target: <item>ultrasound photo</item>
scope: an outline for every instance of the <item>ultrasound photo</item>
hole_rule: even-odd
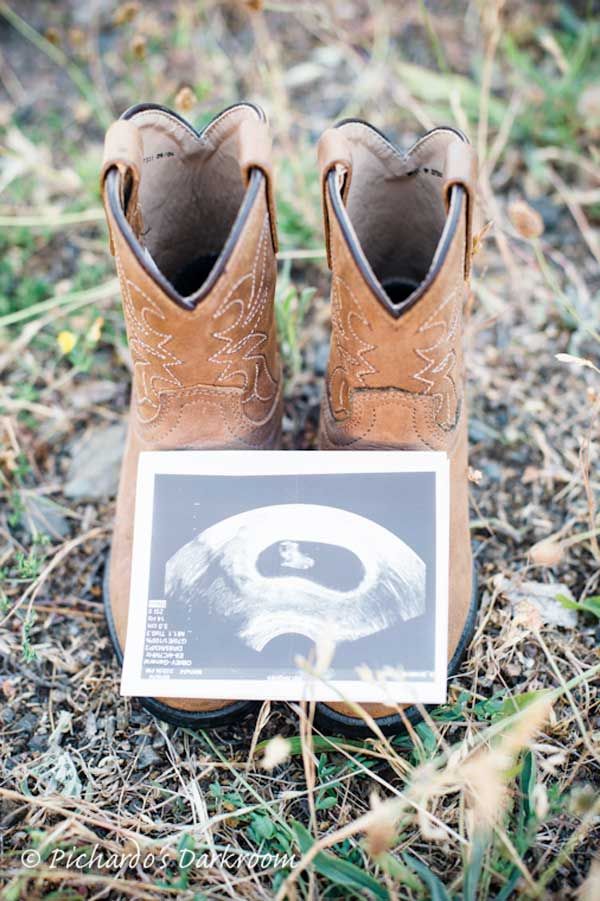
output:
[[[298,659],[314,660],[316,646],[324,642],[334,650],[325,681],[352,683],[358,681],[357,668],[368,667],[373,673],[394,671],[396,678],[424,684],[434,680],[439,640],[437,590],[439,496],[436,470],[422,471],[315,472],[311,471],[241,474],[237,466],[230,475],[202,472],[202,452],[165,455],[197,458],[198,472],[152,472],[152,516],[145,520],[148,567],[143,600],[145,627],[138,643],[141,657],[139,675],[145,683],[188,683],[183,696],[202,696],[200,686],[235,681],[240,683],[235,696],[275,697],[290,690],[300,675]],[[290,457],[285,451],[259,455],[275,469],[275,457]],[[317,468],[320,454],[310,453],[308,463]],[[383,463],[401,455],[383,452]],[[252,694],[244,694],[243,683],[252,683]],[[135,618],[137,633],[142,620]]]

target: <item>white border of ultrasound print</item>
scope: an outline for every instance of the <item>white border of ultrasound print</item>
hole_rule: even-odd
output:
[[[212,451],[146,451],[139,454],[128,626],[120,693],[126,696],[246,700],[310,700],[394,703],[442,703],[446,701],[447,669],[449,538],[449,465],[447,455],[441,452],[385,451]],[[373,683],[361,680],[340,680],[327,683],[299,671],[297,678],[223,679],[165,679],[145,678],[141,676],[146,622],[154,496],[154,481],[157,474],[230,476],[362,473],[411,473],[432,472],[436,479],[436,608],[435,669],[426,680],[423,675],[406,673],[402,682]]]

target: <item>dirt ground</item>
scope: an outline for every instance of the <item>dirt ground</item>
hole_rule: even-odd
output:
[[[0,497],[0,881],[4,898],[268,898],[272,896],[346,898],[600,898],[600,783],[598,468],[597,463],[600,368],[600,26],[595,3],[345,2],[203,3],[28,2],[0,4]],[[328,351],[329,277],[323,254],[315,144],[323,128],[348,115],[367,118],[404,147],[433,124],[454,123],[468,133],[480,154],[477,242],[466,342],[470,414],[471,518],[481,597],[477,633],[446,704],[408,735],[353,743],[301,730],[294,705],[265,704],[259,716],[215,733],[197,733],[158,723],[135,702],[119,697],[119,675],[102,612],[102,589],[130,388],[130,361],[97,185],[104,129],[130,104],[150,99],[176,108],[198,126],[238,98],[256,101],[267,110],[275,136],[281,254],[278,304],[287,375],[284,446],[313,449]],[[179,864],[178,849],[229,848],[249,854],[319,852],[296,870],[215,864],[198,871]],[[52,865],[52,851],[96,847],[109,853],[137,846],[166,854],[166,865],[91,867]],[[276,735],[289,740],[276,767],[264,766],[263,755]],[[40,860],[28,867],[24,851],[38,850]]]

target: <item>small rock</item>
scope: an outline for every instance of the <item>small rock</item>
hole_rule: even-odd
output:
[[[114,496],[118,487],[119,471],[125,443],[126,428],[123,422],[106,427],[93,429],[86,433],[73,447],[64,492],[67,497],[77,500],[96,500]]]
[[[4,709],[0,713],[0,717],[5,724],[8,725],[14,721],[15,717],[15,711],[8,707],[4,707]]]
[[[35,715],[29,713],[22,716],[14,725],[15,730],[19,732],[25,732],[29,734],[33,733],[37,727],[38,719]]]
[[[90,710],[87,715],[85,728],[85,732],[86,738],[91,739],[96,735],[97,731],[97,722],[96,717],[94,711]]]
[[[138,757],[136,767],[137,770],[146,769],[158,764],[161,762],[161,758],[150,745],[145,745]]]
[[[77,409],[85,409],[97,404],[105,403],[115,398],[120,390],[120,384],[106,380],[96,380],[86,382],[77,387],[70,395],[70,402],[71,406]]]
[[[40,446],[47,446],[51,447],[57,444],[62,444],[66,439],[72,427],[69,418],[65,415],[58,415],[44,420],[36,432],[36,443]]]
[[[104,725],[104,730],[106,737],[108,741],[112,741],[115,735],[116,729],[116,719],[114,715],[110,715],[106,717]]]
[[[494,481],[500,483],[502,482],[503,472],[499,464],[494,461],[490,460],[482,463],[482,468],[490,481]]]
[[[64,538],[69,532],[69,521],[64,515],[60,506],[45,496],[25,491],[20,494],[23,506],[23,524],[32,537],[39,533],[47,534],[56,539]]]
[[[152,747],[156,750],[165,746],[165,737],[161,732],[157,732],[155,736],[152,741]]]
[[[84,533],[90,529],[96,519],[97,515],[96,507],[91,504],[87,504],[83,512],[81,520],[80,529],[81,533]]]
[[[500,438],[500,433],[496,431],[488,425],[472,416],[469,422],[469,439],[474,443],[493,441]]]
[[[117,709],[115,724],[115,731],[122,732],[127,732],[129,727],[129,712],[125,705],[120,705]]]

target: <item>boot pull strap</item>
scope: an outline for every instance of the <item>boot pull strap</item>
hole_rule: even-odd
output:
[[[453,141],[448,147],[445,161],[443,177],[444,181],[443,186],[444,198],[447,211],[449,211],[452,189],[457,184],[465,190],[466,210],[465,265],[465,280],[469,280],[471,269],[473,216],[477,175],[477,160],[475,152],[471,144],[460,141]]]
[[[321,186],[324,226],[328,266],[332,268],[331,233],[327,201],[327,180],[331,171],[335,171],[338,177],[342,200],[345,204],[348,195],[352,174],[352,153],[350,144],[339,128],[328,128],[321,136],[318,143],[318,159],[321,176]]]
[[[143,156],[143,145],[140,130],[129,120],[118,120],[109,127],[105,137],[103,161],[100,178],[100,183],[102,194],[108,172],[116,168],[120,174],[119,185],[121,205],[127,220],[138,239],[142,233],[143,225],[139,200],[139,189]],[[112,236],[110,234],[110,250],[114,256],[114,246]]]
[[[274,192],[274,179],[272,163],[272,143],[269,129],[266,122],[254,119],[246,119],[240,124],[238,136],[238,143],[239,162],[243,177],[248,186],[252,170],[257,169],[261,171],[265,179],[267,203],[273,247],[276,254],[278,249],[278,241]]]

